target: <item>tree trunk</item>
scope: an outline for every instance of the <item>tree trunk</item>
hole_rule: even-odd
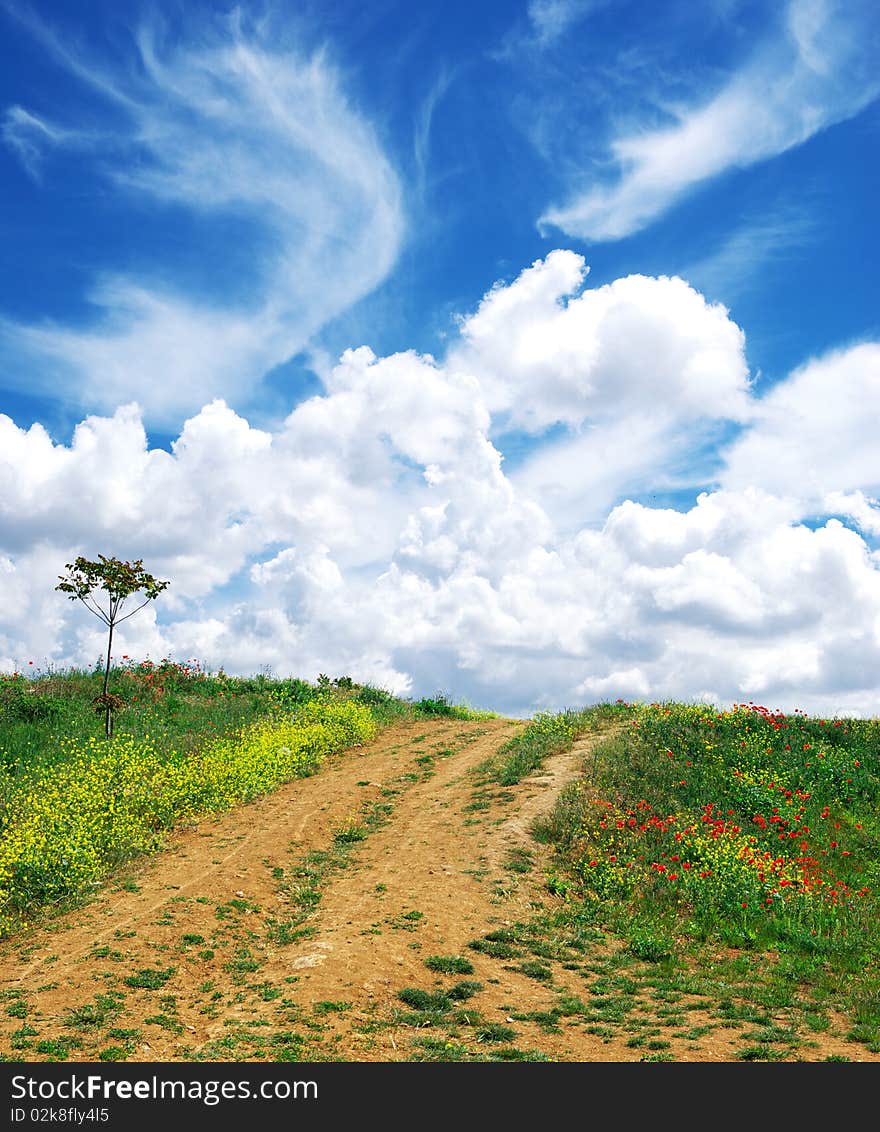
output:
[[[109,688],[109,681],[113,632],[114,627],[111,620],[109,628],[109,634],[107,652],[103,686],[103,694],[106,698]],[[105,732],[106,738],[110,738],[112,734],[112,710],[108,703],[105,706]]]

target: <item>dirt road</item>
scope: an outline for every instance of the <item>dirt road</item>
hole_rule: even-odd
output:
[[[292,782],[274,794],[170,837],[165,851],[112,879],[87,905],[36,926],[0,945],[0,1051],[6,1059],[96,1061],[407,1060],[730,1061],[743,1044],[742,1024],[696,990],[664,987],[652,967],[622,956],[621,944],[562,915],[565,900],[547,887],[547,851],[531,835],[532,824],[580,769],[594,737],[547,761],[542,771],[507,790],[481,779],[479,768],[523,724],[512,721],[465,722],[446,719],[394,725],[368,746],[335,756],[313,777]],[[798,1055],[811,1061],[840,1053],[854,1060],[880,1060],[830,1028]]]

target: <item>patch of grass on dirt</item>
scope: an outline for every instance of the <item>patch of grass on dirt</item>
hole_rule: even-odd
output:
[[[393,929],[399,930],[412,931],[416,930],[420,925],[420,921],[424,920],[424,913],[417,910],[410,910],[409,912],[403,913],[387,921]]]
[[[490,1060],[504,1062],[548,1062],[552,1060],[549,1056],[536,1049],[524,1050],[517,1047],[503,1047],[492,1050]]]
[[[106,1047],[98,1052],[98,1060],[102,1062],[114,1062],[125,1061],[131,1053],[130,1048],[123,1046],[116,1045]]]
[[[528,960],[512,968],[530,978],[540,981],[549,981],[552,977],[553,972],[550,968],[540,962]]]
[[[367,836],[367,830],[353,820],[347,823],[334,832],[333,836],[333,840],[336,845],[347,845],[365,840]]]
[[[126,976],[122,981],[129,987],[144,989],[158,989],[165,985],[175,973],[176,968],[170,967],[168,968],[141,968],[134,975]]]
[[[418,988],[407,987],[399,991],[397,995],[399,1000],[421,1012],[444,1013],[452,1009],[452,1002],[446,993],[440,992],[428,992]]]
[[[93,1003],[86,1003],[71,1009],[67,1012],[62,1021],[65,1026],[75,1029],[87,1031],[94,1031],[106,1027],[122,1010],[121,996],[114,994],[98,994]]]
[[[473,950],[495,959],[509,959],[521,956],[522,950],[513,944],[517,937],[513,932],[505,929],[500,929],[489,933],[481,938],[470,941],[467,946]]]
[[[508,851],[507,857],[502,867],[506,870],[518,874],[526,874],[532,871],[534,867],[534,854],[532,851],[522,847],[517,847]]]
[[[475,1032],[477,1040],[481,1042],[512,1042],[516,1036],[516,1031],[510,1027],[502,1024],[494,1023],[478,1027]]]
[[[546,1011],[535,1010],[526,1012],[510,1012],[514,1021],[524,1021],[536,1023],[544,1033],[552,1034],[560,1032],[559,1020],[562,1014],[557,1010]]]
[[[314,1003],[312,1008],[314,1013],[319,1014],[340,1013],[350,1010],[352,1006],[351,1002],[343,1001],[322,1000]]]
[[[178,1019],[169,1016],[164,1014],[159,1014],[144,1019],[144,1025],[155,1025],[167,1031],[176,1034],[183,1034],[184,1028]]]
[[[71,1036],[40,1040],[34,1044],[34,1052],[45,1056],[48,1061],[67,1061],[73,1050],[82,1047],[82,1041],[78,1038]]]
[[[446,996],[453,1001],[463,1001],[469,999],[479,992],[483,990],[483,984],[478,981],[472,980],[461,980],[445,991]]]
[[[443,974],[471,974],[474,970],[473,964],[463,956],[443,956],[435,955],[423,960],[428,969]]]
[[[770,1045],[752,1045],[737,1051],[736,1056],[738,1060],[747,1061],[778,1061],[785,1060],[787,1056],[787,1052],[774,1047]]]
[[[456,1062],[485,1061],[489,1058],[470,1047],[449,1037],[420,1037],[413,1040],[413,1051],[410,1056],[410,1060],[414,1062]]]

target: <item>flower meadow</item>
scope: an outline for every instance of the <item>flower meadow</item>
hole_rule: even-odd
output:
[[[586,776],[565,790],[543,833],[557,844],[566,873],[585,900],[599,902],[618,926],[652,924],[666,933],[696,940],[715,939],[736,947],[801,945],[874,949],[880,884],[880,721],[861,719],[822,719],[798,711],[786,714],[750,702],[722,712],[701,705],[619,703],[620,729],[598,752]]]
[[[160,747],[181,751],[196,750],[211,738],[238,731],[268,716],[291,701],[295,682],[274,680],[263,675],[255,677],[229,677],[224,672],[210,673],[196,661],[136,661],[124,656],[112,666],[110,688],[119,705],[114,713],[116,729],[138,739],[148,738]],[[86,741],[96,733],[97,700],[102,690],[102,661],[100,657],[94,668],[57,671],[50,666],[44,669],[28,663],[21,672],[0,676],[0,770],[16,778],[32,774],[36,766],[49,766],[64,758],[64,740]],[[311,696],[318,691],[301,682]]]
[[[329,754],[373,738],[377,725],[371,707],[352,698],[340,701],[314,698],[247,726],[235,734],[204,742],[197,750],[170,750],[147,734],[58,738],[54,760],[37,764],[29,773],[7,778],[3,792],[0,846],[0,934],[10,934],[36,907],[85,895],[121,862],[161,846],[163,833],[182,821],[222,811],[271,790],[290,779],[313,773]]]

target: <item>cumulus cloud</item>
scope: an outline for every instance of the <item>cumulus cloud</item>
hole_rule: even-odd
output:
[[[297,353],[321,327],[384,280],[400,249],[404,226],[401,185],[373,130],[345,96],[343,77],[323,53],[307,55],[274,39],[270,27],[247,28],[238,14],[212,37],[167,46],[158,30],[143,26],[136,40],[136,65],[109,71],[59,42],[56,34],[32,17],[29,24],[59,61],[112,107],[117,127],[98,138],[70,125],[53,125],[20,106],[7,111],[3,135],[32,172],[39,168],[48,149],[86,147],[117,193],[186,209],[210,226],[212,240],[228,240],[226,221],[247,225],[254,256],[236,295],[192,297],[145,277],[109,273],[97,279],[89,297],[96,313],[88,323],[23,325],[6,319],[0,325],[0,341],[30,388],[65,389],[72,400],[101,410],[137,398],[151,422],[177,427],[181,416],[217,396],[233,402],[247,397],[268,370]]]
[[[878,45],[876,21],[834,0],[789,0],[782,25],[722,87],[701,103],[670,111],[672,120],[658,126],[644,124],[611,140],[609,160],[618,173],[615,181],[589,180],[584,170],[582,184],[562,205],[547,209],[538,222],[543,232],[553,227],[575,237],[596,241],[620,239],[642,229],[702,183],[725,172],[761,162],[802,144],[820,131],[857,114],[880,94],[874,61]]]
[[[540,445],[511,476],[519,488],[542,503],[558,521],[571,525],[600,519],[623,491],[666,490],[678,485],[686,464],[692,475],[719,422],[744,421],[752,411],[744,334],[721,304],[711,304],[681,278],[632,275],[589,289],[584,257],[559,249],[529,267],[510,285],[496,285],[460,327],[461,339],[447,357],[450,368],[477,375],[497,432],[514,428],[537,434],[554,426],[566,426],[553,444]]]
[[[24,430],[0,416],[0,666],[8,669],[29,660],[92,663],[104,645],[99,626],[52,589],[63,564],[79,553],[140,557],[172,586],[159,600],[123,626],[119,652],[193,658],[231,672],[270,667],[281,675],[349,674],[409,695],[443,691],[516,714],[616,697],[770,701],[832,713],[875,711],[880,647],[880,556],[871,546],[877,473],[865,431],[878,385],[878,344],[868,342],[810,362],[759,399],[748,385],[740,328],[680,280],[634,277],[586,291],[581,257],[557,251],[508,284],[492,287],[443,360],[409,350],[381,358],[366,346],[347,351],[326,374],[324,388],[271,429],[259,429],[219,398],[187,419],[169,452],[149,447],[138,405],[83,420],[67,445],[55,443],[40,425]],[[695,485],[678,510],[627,497],[631,482],[660,482],[679,438],[720,424],[735,431],[708,486]],[[503,447],[511,419],[526,429],[557,428],[539,442],[539,455],[507,474]],[[571,490],[560,511],[549,472],[555,459],[555,475],[591,483],[590,500]],[[591,479],[589,460],[609,468]]]
[[[748,380],[743,333],[721,305],[712,305],[680,278],[631,275],[595,289],[583,288],[587,270],[583,256],[557,249],[522,273],[512,284],[495,286],[460,327],[462,344],[451,352],[450,365],[477,374],[492,413],[503,414],[510,426],[537,432],[556,423],[577,426],[650,406],[650,412],[692,418],[716,415],[739,420],[748,412]]]
[[[828,493],[864,491],[880,491],[880,468],[876,456],[875,422],[880,414],[880,345],[867,342],[807,362],[755,403],[753,427],[733,444],[725,456],[724,484],[735,487],[758,483],[777,494],[789,494],[820,510]]]

